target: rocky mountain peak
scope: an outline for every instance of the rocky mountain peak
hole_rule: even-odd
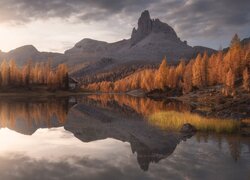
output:
[[[131,37],[131,44],[132,46],[143,39],[151,33],[153,32],[156,33],[164,33],[168,39],[178,39],[177,35],[173,28],[167,24],[162,22],[158,19],[152,19],[151,20],[150,15],[148,10],[144,10],[146,11],[143,11],[138,21],[138,29],[134,28],[133,29]]]
[[[25,53],[29,52],[30,53],[38,53],[38,50],[32,45],[26,45],[22,46],[10,51],[10,53],[14,52],[18,52],[23,53],[21,52]]]
[[[138,29],[134,28],[133,29],[131,37],[131,45],[134,45],[145,37],[149,34],[151,33],[152,29],[152,21],[150,17],[149,11],[145,10],[141,15],[138,21]]]
[[[138,21],[138,31],[140,31],[145,34],[150,33],[152,29],[152,21],[150,17],[149,11],[145,10],[144,13],[143,11]]]
[[[24,45],[26,46],[22,46],[8,52],[7,55],[9,55],[5,58],[8,59],[21,59],[18,61],[24,61],[31,60],[40,53],[33,45]]]
[[[141,16],[139,20],[142,19],[148,20],[146,19],[151,20],[149,11],[148,10],[144,10],[141,14]]]

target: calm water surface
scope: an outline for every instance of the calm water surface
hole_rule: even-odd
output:
[[[164,131],[147,121],[147,116],[155,112],[162,110],[191,111],[191,107],[177,102],[166,102],[115,95],[92,95],[87,97],[55,98],[43,98],[19,99],[1,98],[0,103],[0,169],[1,179],[21,179],[28,180],[43,179],[47,180],[54,179],[127,179],[227,179],[250,179],[250,138],[233,135],[203,134],[199,133],[190,138],[183,138],[177,133]]]

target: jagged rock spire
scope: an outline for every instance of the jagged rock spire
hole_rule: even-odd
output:
[[[148,10],[144,10],[146,11],[143,11],[138,21],[138,29],[134,28],[133,29],[131,37],[131,45],[135,45],[135,44],[143,39],[147,36],[152,32],[159,33],[164,33],[171,39],[176,39],[178,38],[175,32],[172,27],[165,23],[163,23],[158,19],[152,19],[151,20],[150,15]]]

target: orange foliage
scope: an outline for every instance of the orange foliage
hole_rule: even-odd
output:
[[[249,79],[249,73],[248,68],[244,68],[246,69],[243,71],[243,87],[246,91],[250,91],[250,84],[249,86],[250,82],[249,84],[250,77]]]
[[[178,66],[168,66],[167,63],[166,58],[164,58],[158,69],[146,69],[138,71],[124,78],[114,82],[107,82],[107,81],[90,84],[85,87],[86,88],[93,91],[112,92],[124,92],[136,89],[142,89],[146,91],[150,91],[156,89],[161,89],[163,90],[167,88],[174,89],[178,88],[182,89],[183,93],[187,93],[192,91],[193,87],[200,88],[221,84],[225,85],[223,91],[226,91],[225,94],[235,94],[234,86],[234,82],[238,79],[243,77],[243,72],[246,67],[250,67],[250,46],[246,46],[242,47],[239,39],[237,35],[235,35],[231,42],[230,48],[227,52],[219,51],[209,57],[206,52],[203,55],[199,54],[197,56],[194,60],[190,60],[186,65],[182,59]],[[244,78],[247,79],[247,76],[245,72]],[[243,82],[247,84],[248,80]]]
[[[62,88],[67,88],[68,80],[68,69],[66,65],[65,64],[61,64],[54,70],[52,70],[50,63],[51,62],[43,63],[36,63],[34,66],[31,61],[26,64],[21,68],[19,68],[16,64],[14,60],[11,60],[9,63],[5,60],[3,60],[0,67],[0,87],[4,88],[7,87],[28,86],[34,84],[40,84],[47,85],[49,89]]]

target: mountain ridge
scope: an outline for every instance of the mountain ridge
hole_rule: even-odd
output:
[[[63,53],[41,52],[31,45],[26,45],[7,52],[0,52],[0,60],[6,59],[8,60],[15,59],[18,65],[22,65],[30,60],[37,62],[44,62],[49,60],[47,59],[52,59],[52,64],[56,65],[60,63],[65,63],[69,66],[73,76],[82,77],[87,74],[88,76],[102,74],[109,74],[115,69],[117,73],[121,68],[129,74],[129,70],[125,70],[124,67],[129,67],[133,66],[133,69],[140,67],[159,64],[165,55],[170,62],[176,63],[181,59],[185,59],[187,60],[194,57],[199,53],[204,53],[205,51],[209,54],[216,52],[216,50],[201,46],[193,46],[188,45],[187,41],[180,39],[174,29],[166,23],[162,22],[158,19],[151,19],[149,12],[150,11],[144,10],[138,20],[138,28],[134,27],[131,33],[131,38],[109,43],[108,42],[85,38],[76,43],[73,47],[67,50]],[[250,38],[242,39],[242,43],[246,44],[250,42]]]
[[[99,60],[104,57],[115,59],[122,62],[129,61],[148,61],[152,63],[157,63],[161,61],[162,57],[167,56],[168,59],[172,60],[177,61],[182,58],[189,59],[197,54],[197,49],[192,47],[188,45],[186,41],[181,41],[172,27],[167,24],[162,22],[158,19],[151,19],[149,11],[145,10],[141,15],[138,21],[138,28],[133,28],[130,39],[123,40],[111,43],[103,41],[99,41],[91,39],[84,39],[80,41],[72,48],[66,51],[65,50],[65,54],[72,57],[75,57],[80,55],[82,60],[91,61]],[[212,49],[204,47],[200,47],[199,49],[202,53],[206,51],[210,54],[216,51]]]

